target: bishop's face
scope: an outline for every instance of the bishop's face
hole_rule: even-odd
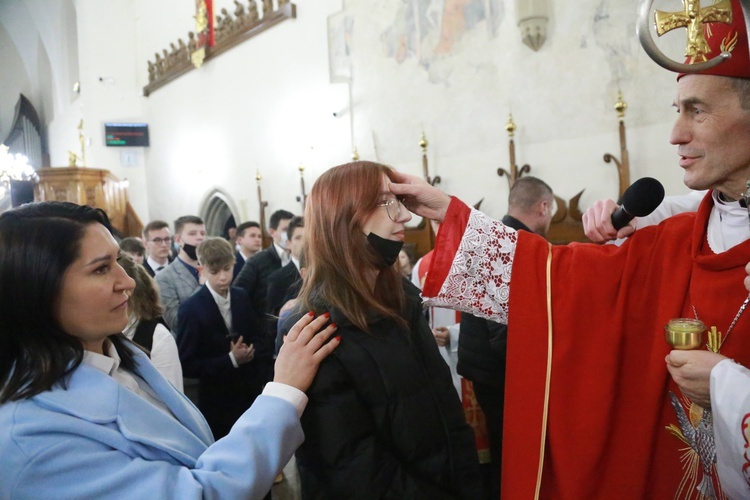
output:
[[[718,189],[730,199],[737,199],[746,189],[746,183],[750,175],[750,110],[742,109],[740,97],[729,78],[709,75],[685,75],[679,79],[677,97],[674,104],[679,114],[672,131],[670,142],[678,146],[679,164],[684,170],[684,184],[693,190]]]

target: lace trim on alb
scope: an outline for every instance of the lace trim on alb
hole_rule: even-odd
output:
[[[473,208],[460,245],[452,263],[450,271],[437,296],[425,302],[434,307],[446,307],[507,324],[511,269],[517,241],[517,232]]]

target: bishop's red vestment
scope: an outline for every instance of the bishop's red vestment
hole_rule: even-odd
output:
[[[719,498],[723,495],[715,478],[715,464],[704,469],[690,443],[691,430],[680,426],[676,411],[682,411],[683,424],[699,427],[700,412],[689,413],[689,404],[667,373],[665,357],[670,351],[663,330],[670,318],[698,316],[706,325],[725,333],[748,293],[743,284],[745,266],[750,260],[750,240],[717,255],[707,245],[706,229],[713,202],[709,193],[696,213],[675,216],[656,226],[640,229],[622,247],[578,243],[555,247],[534,233],[517,232],[453,199],[440,230],[431,267],[422,293],[431,305],[452,307],[509,324],[506,384],[502,488],[504,498],[534,498],[538,482],[541,498],[698,498],[698,489],[712,484]],[[750,367],[750,312],[743,314],[720,352]],[[670,391],[676,395],[674,408]],[[541,480],[536,479],[542,463]]]

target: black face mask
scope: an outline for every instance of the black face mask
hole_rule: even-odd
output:
[[[370,245],[382,258],[382,267],[386,268],[394,265],[403,246],[403,241],[396,241],[383,238],[371,232],[367,235],[367,239]]]
[[[187,256],[193,260],[197,260],[196,247],[197,246],[190,245],[186,243],[185,243],[182,248],[187,255]]]

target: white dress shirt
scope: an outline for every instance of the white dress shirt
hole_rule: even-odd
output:
[[[231,301],[231,290],[228,290],[226,298],[215,292],[208,282],[205,283],[214,300],[220,312],[228,331],[232,334],[233,333],[232,324]],[[228,354],[232,363],[235,368],[238,368],[239,366],[234,355],[231,351]]]
[[[281,260],[281,266],[283,267],[287,264],[288,264],[291,258],[289,253],[276,243],[274,242],[273,244],[275,249]]]
[[[154,260],[149,256],[147,259],[147,262],[156,275],[158,274],[165,269],[169,263],[169,262],[164,263],[166,264],[160,264]]]
[[[82,363],[90,366],[113,378],[117,382],[136,394],[148,401],[167,414],[174,416],[169,409],[146,382],[139,376],[131,372],[126,370],[120,366],[121,360],[112,342],[106,340],[104,344],[105,355],[85,350]]]
[[[183,375],[176,342],[173,336],[167,328],[161,324],[157,324],[153,334],[153,340],[150,355],[151,361],[160,373],[181,392],[184,392],[183,383]],[[127,338],[132,340],[139,322],[133,319],[129,323],[123,331]]]
[[[707,239],[710,247],[713,252],[717,254],[724,252],[745,241],[750,238],[750,221],[748,209],[741,206],[739,201],[731,202],[723,201],[718,195],[718,191],[714,190],[712,194],[714,201],[714,207],[711,212],[708,224]]]
[[[231,290],[228,290],[226,297],[223,297],[215,291],[214,291],[209,282],[205,282],[214,300],[218,307],[227,328],[231,334],[233,331],[232,324],[231,301]]]

